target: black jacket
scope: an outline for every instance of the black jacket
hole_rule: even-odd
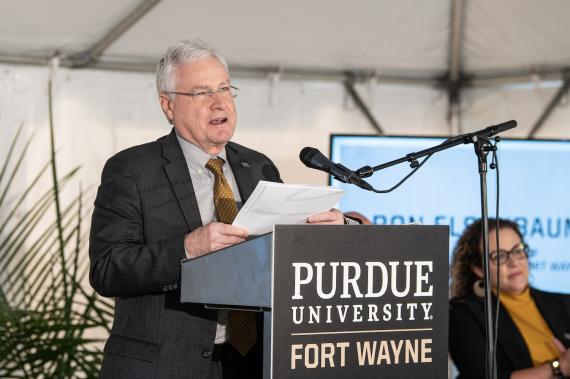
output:
[[[464,298],[452,299],[450,303],[449,334],[449,349],[451,357],[460,373],[459,378],[464,379],[471,378],[478,379],[485,378],[486,356],[484,304],[483,300],[472,293]],[[510,316],[504,307],[500,307],[499,316],[498,338],[496,354],[499,379],[508,379],[512,371],[534,367],[533,366],[529,351],[523,338]],[[531,294],[541,314],[555,336],[568,348],[570,344],[570,296],[566,295],[546,292],[531,288]],[[497,299],[493,296],[493,309]]]
[[[180,303],[180,261],[185,258],[183,243],[185,234],[203,225],[187,164],[174,131],[154,142],[124,150],[108,160],[104,168],[93,215],[90,239],[90,283],[100,295],[115,298],[115,315],[111,334],[105,346],[105,354],[101,371],[101,378],[202,378],[207,375],[216,331],[216,311],[206,309],[200,304]],[[236,179],[242,201],[246,202],[259,180],[280,181],[278,170],[266,156],[231,142],[226,145],[227,158]]]

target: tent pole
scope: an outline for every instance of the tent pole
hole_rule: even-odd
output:
[[[533,139],[535,135],[538,131],[544,124],[553,112],[555,108],[560,102],[564,95],[567,94],[570,88],[570,72],[565,72],[565,78],[561,86],[551,100],[535,124],[532,128],[528,136],[529,139]]]
[[[346,90],[357,106],[371,125],[381,136],[384,132],[380,125],[372,114],[368,106],[364,102],[356,90],[354,86],[355,81],[353,76],[349,73],[343,83]]]
[[[461,122],[460,101],[461,97],[460,95],[462,87],[461,66],[461,53],[464,19],[464,0],[453,0],[451,3],[450,26],[451,24],[450,32],[448,54],[449,59],[447,79],[448,101],[448,106],[447,119],[449,123],[451,135],[456,135],[462,133]]]
[[[143,0],[134,10],[121,20],[106,34],[85,51],[73,55],[68,58],[71,60],[71,67],[78,68],[83,68],[91,66],[98,61],[103,54],[105,50],[134,25],[156,5],[162,0]]]

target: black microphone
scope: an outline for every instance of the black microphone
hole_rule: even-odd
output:
[[[514,119],[509,121],[505,122],[495,125],[490,126],[486,128],[469,134],[471,136],[478,136],[482,137],[489,138],[493,136],[516,127],[517,123]]]
[[[336,164],[323,155],[318,149],[311,147],[306,147],[301,150],[299,157],[300,159],[307,167],[323,171],[328,173],[338,180],[345,183],[355,184],[361,188],[368,190],[373,190],[373,187],[365,181],[361,179],[351,170],[339,164]]]

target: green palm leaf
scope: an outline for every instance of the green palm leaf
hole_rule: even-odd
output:
[[[65,204],[61,202],[60,195],[63,188],[72,184],[79,168],[74,168],[62,176],[58,176],[51,109],[51,81],[49,87],[49,96],[51,151],[48,163],[41,167],[26,188],[15,194],[15,180],[24,163],[32,138],[21,143],[22,125],[16,132],[0,170],[0,378],[76,378],[97,378],[102,358],[101,346],[104,338],[98,337],[109,332],[113,314],[113,301],[99,297],[89,286],[84,286],[89,264],[85,246],[87,233],[82,230],[82,220],[91,213],[83,208],[83,189],[79,188],[77,196]],[[30,199],[33,193],[37,193],[40,183],[51,173],[51,186],[35,198]]]

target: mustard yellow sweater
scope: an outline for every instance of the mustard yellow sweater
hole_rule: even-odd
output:
[[[505,293],[501,291],[500,297],[501,303],[508,312],[524,339],[528,348],[534,366],[543,364],[559,357],[559,353],[553,341],[553,333],[543,318],[530,294],[530,290],[528,286],[524,292],[518,295],[513,295]]]

